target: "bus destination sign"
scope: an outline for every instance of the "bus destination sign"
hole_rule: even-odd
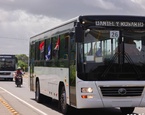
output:
[[[113,21],[96,21],[96,26],[108,26],[112,27],[110,26],[117,27],[144,27],[144,23],[142,22],[127,22]]]

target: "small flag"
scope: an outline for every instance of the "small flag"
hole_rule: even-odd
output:
[[[59,50],[60,43],[60,39],[59,37],[56,43],[56,45],[54,49],[55,50]]]
[[[51,43],[48,47],[48,52],[46,56],[45,54],[46,60],[50,60],[51,54]]]
[[[41,54],[44,50],[44,41],[42,41],[39,46],[39,48],[41,52]]]

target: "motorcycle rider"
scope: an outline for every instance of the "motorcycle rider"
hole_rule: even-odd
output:
[[[23,75],[21,68],[22,67],[18,67],[15,73],[15,82],[17,82],[17,76],[20,75],[21,75],[21,85],[23,82],[22,73]]]

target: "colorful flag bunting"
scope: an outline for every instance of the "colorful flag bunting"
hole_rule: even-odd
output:
[[[45,54],[46,60],[50,60],[51,56],[51,43],[48,47],[48,52],[46,56]]]
[[[39,48],[41,52],[41,54],[44,50],[44,41],[42,41],[39,46]]]
[[[55,50],[59,50],[60,43],[60,39],[59,37],[56,43],[56,45],[54,49]]]

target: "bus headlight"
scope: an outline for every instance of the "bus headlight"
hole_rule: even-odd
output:
[[[93,88],[89,87],[83,87],[85,88],[81,88],[81,92],[84,93],[93,93]]]

